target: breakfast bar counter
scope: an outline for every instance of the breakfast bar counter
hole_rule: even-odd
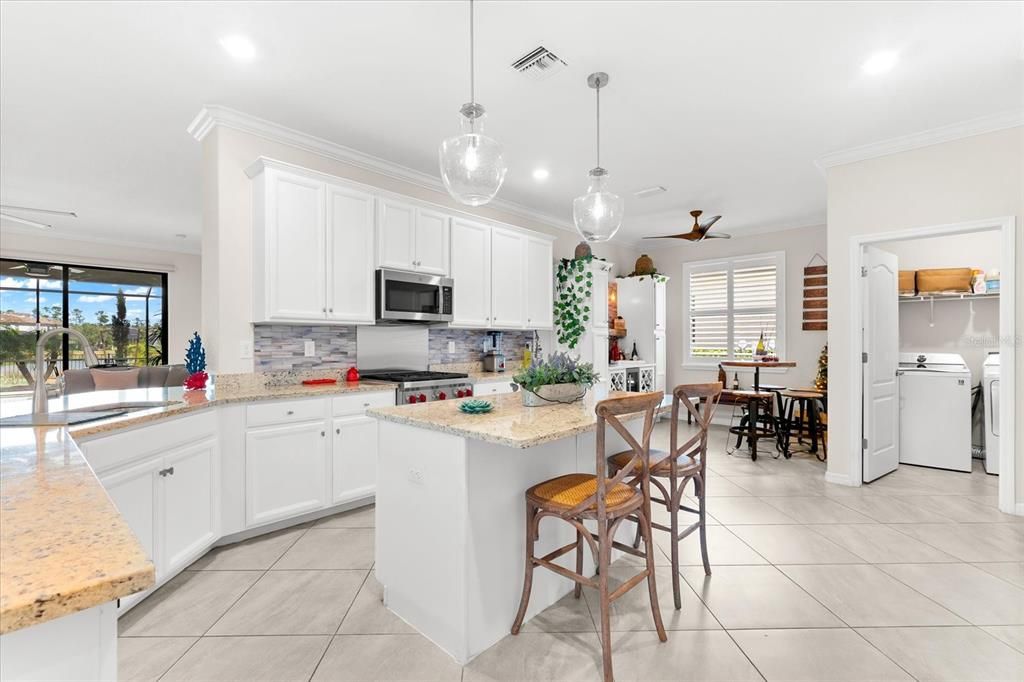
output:
[[[578,403],[524,408],[519,394],[495,395],[493,412],[476,415],[460,413],[457,400],[371,409],[367,414],[378,419],[378,461],[376,511],[376,575],[383,585],[387,607],[463,664],[508,635],[520,601],[525,557],[525,490],[538,482],[571,472],[594,473],[596,460],[595,405],[601,399],[615,395],[597,387]],[[573,582],[550,571],[535,573],[527,620],[571,591]],[[545,523],[535,550],[539,556],[575,540],[575,530],[568,524]],[[619,435],[608,428],[606,450],[609,455],[628,448]],[[642,428],[642,412],[626,424],[636,437]],[[618,536],[630,542],[635,531],[632,523],[624,523]],[[593,574],[593,558],[586,552],[584,570]]]

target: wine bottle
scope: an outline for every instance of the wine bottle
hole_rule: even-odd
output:
[[[764,337],[764,331],[762,330],[756,347],[755,356],[764,356],[766,353],[766,349]]]
[[[637,349],[636,342],[634,342],[632,348],[632,350],[630,356],[630,360],[637,360],[639,359],[639,355]]]

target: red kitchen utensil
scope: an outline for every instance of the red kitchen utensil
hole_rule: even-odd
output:
[[[346,381],[351,382],[356,382],[360,380],[358,369],[354,366],[349,368],[346,374]]]
[[[337,379],[331,378],[318,378],[314,379],[307,379],[302,381],[302,384],[309,386],[324,385],[333,384],[337,383]]]

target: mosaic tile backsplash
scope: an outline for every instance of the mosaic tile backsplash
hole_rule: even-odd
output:
[[[256,372],[269,372],[310,369],[346,369],[358,363],[357,335],[355,326],[311,326],[270,324],[266,325],[254,325],[254,364]],[[432,328],[428,330],[429,364],[473,363],[481,361],[483,344],[488,334],[483,330]],[[502,345],[507,364],[521,361],[524,347],[533,342],[533,331],[504,331]],[[307,339],[315,342],[315,357],[304,357],[304,343]],[[448,341],[455,341],[455,353],[448,353]]]

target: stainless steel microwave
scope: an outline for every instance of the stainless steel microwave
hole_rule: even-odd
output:
[[[390,322],[429,323],[450,322],[453,318],[453,280],[442,276],[414,273],[388,269],[378,269],[376,275],[376,320],[385,323]]]

